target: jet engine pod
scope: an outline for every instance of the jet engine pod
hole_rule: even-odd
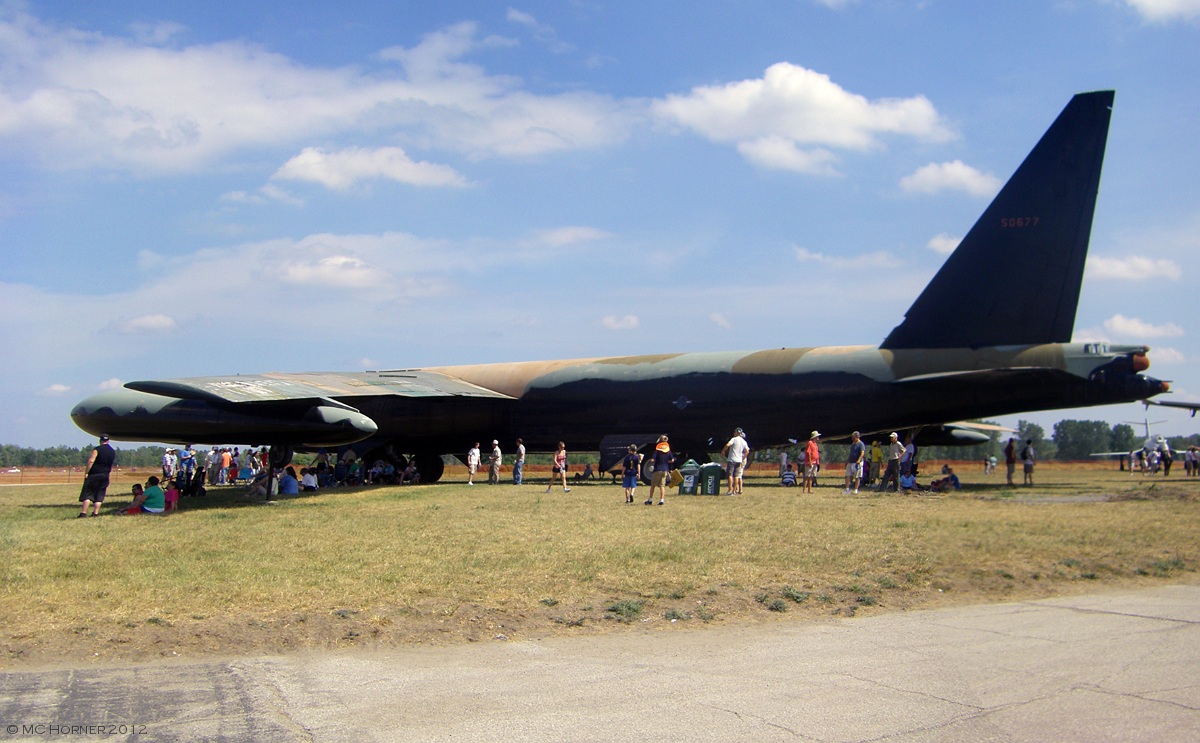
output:
[[[304,442],[305,445],[316,446],[342,445],[356,442],[374,435],[379,428],[372,419],[358,411],[347,407],[337,407],[326,405],[318,405],[310,408],[303,417],[303,424],[312,424],[311,428],[302,424],[306,436],[313,436]]]

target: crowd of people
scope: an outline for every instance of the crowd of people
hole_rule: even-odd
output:
[[[399,468],[391,457],[379,457],[368,463],[349,448],[331,463],[329,454],[321,448],[310,465],[297,470],[291,465],[272,473],[268,448],[213,447],[205,452],[195,450],[190,444],[179,450],[168,447],[162,457],[161,474],[132,487],[132,503],[120,513],[164,513],[177,509],[180,496],[203,495],[205,482],[217,485],[248,483],[247,495],[267,496],[317,492],[325,488],[371,484],[402,485],[421,483],[421,475],[415,461],[401,459]],[[898,433],[891,433],[886,446],[876,439],[868,447],[858,431],[852,432],[845,462],[843,494],[857,494],[868,487],[880,492],[944,492],[961,488],[961,482],[951,466],[943,466],[941,476],[923,487],[917,480],[918,466],[911,432],[902,444]],[[626,504],[635,503],[637,486],[649,456],[650,493],[644,505],[664,504],[677,462],[667,435],[661,435],[647,455],[631,444],[619,467]],[[82,517],[99,515],[116,454],[104,435],[89,457],[79,498]],[[798,461],[790,463],[788,452],[781,452],[779,463],[780,484],[813,492],[822,469],[821,433],[814,430],[798,454]],[[726,461],[727,495],[743,495],[745,469],[751,461],[750,447],[741,428],[737,428],[720,452]],[[1020,462],[1025,486],[1032,486],[1038,456],[1032,440],[1009,439],[1003,451],[1008,485],[1014,485],[1015,469]],[[1132,471],[1169,474],[1175,456],[1162,436],[1130,455]],[[558,483],[569,494],[566,444],[560,441],[553,456],[547,493]],[[487,459],[489,484],[499,484],[504,459],[498,440],[494,439]],[[472,486],[484,458],[478,441],[466,452],[467,484]],[[1200,477],[1200,448],[1191,445],[1182,455],[1186,476]],[[524,483],[525,445],[518,437],[512,468],[512,483]],[[594,478],[590,463],[583,472],[574,474],[576,480]],[[984,459],[985,475],[997,467],[995,457]]]

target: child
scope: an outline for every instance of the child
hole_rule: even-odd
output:
[[[169,512],[178,510],[178,504],[180,495],[180,491],[175,483],[171,482],[165,491],[164,496],[164,512]]]

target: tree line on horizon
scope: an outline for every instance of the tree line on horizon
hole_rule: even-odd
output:
[[[1032,440],[1040,460],[1087,460],[1090,454],[1102,452],[1127,452],[1142,448],[1145,437],[1137,433],[1131,425],[1122,423],[1110,426],[1106,421],[1067,420],[1057,422],[1049,439],[1041,425],[1019,419],[1016,433],[990,432],[990,442],[970,447],[942,446],[922,447],[919,453],[920,460],[980,460],[993,456],[1003,460],[1003,449],[1010,436],[1022,443]],[[13,444],[0,444],[0,467],[67,467],[84,465],[94,445],[78,447],[61,446],[42,448],[21,447]],[[151,467],[160,465],[165,446],[148,445],[123,450],[114,444],[120,466],[135,467]],[[1188,446],[1200,446],[1200,432],[1186,436],[1165,436],[1173,451],[1185,450]],[[844,444],[827,444],[822,446],[826,462],[844,461],[848,446]],[[754,458],[758,461],[777,460],[781,449],[771,448],[756,451]],[[590,452],[580,452],[572,459],[581,464],[589,459]],[[793,460],[804,445],[787,448]]]

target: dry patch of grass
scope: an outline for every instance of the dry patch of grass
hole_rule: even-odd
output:
[[[460,484],[334,491],[262,505],[244,502],[231,490],[183,502],[183,512],[167,516],[77,518],[73,486],[44,486],[0,489],[0,647],[8,664],[65,659],[130,658],[417,642],[468,641],[741,620],[849,615],[934,605],[1022,598],[1165,580],[1191,580],[1200,558],[1199,481],[1134,478],[1111,469],[1042,468],[1037,489],[1004,488],[1002,475],[965,477],[967,488],[951,496],[841,495],[840,482],[808,495],[751,477],[744,498],[671,496],[666,507],[624,506],[620,487],[596,483],[547,494],[540,485],[466,487]]]

